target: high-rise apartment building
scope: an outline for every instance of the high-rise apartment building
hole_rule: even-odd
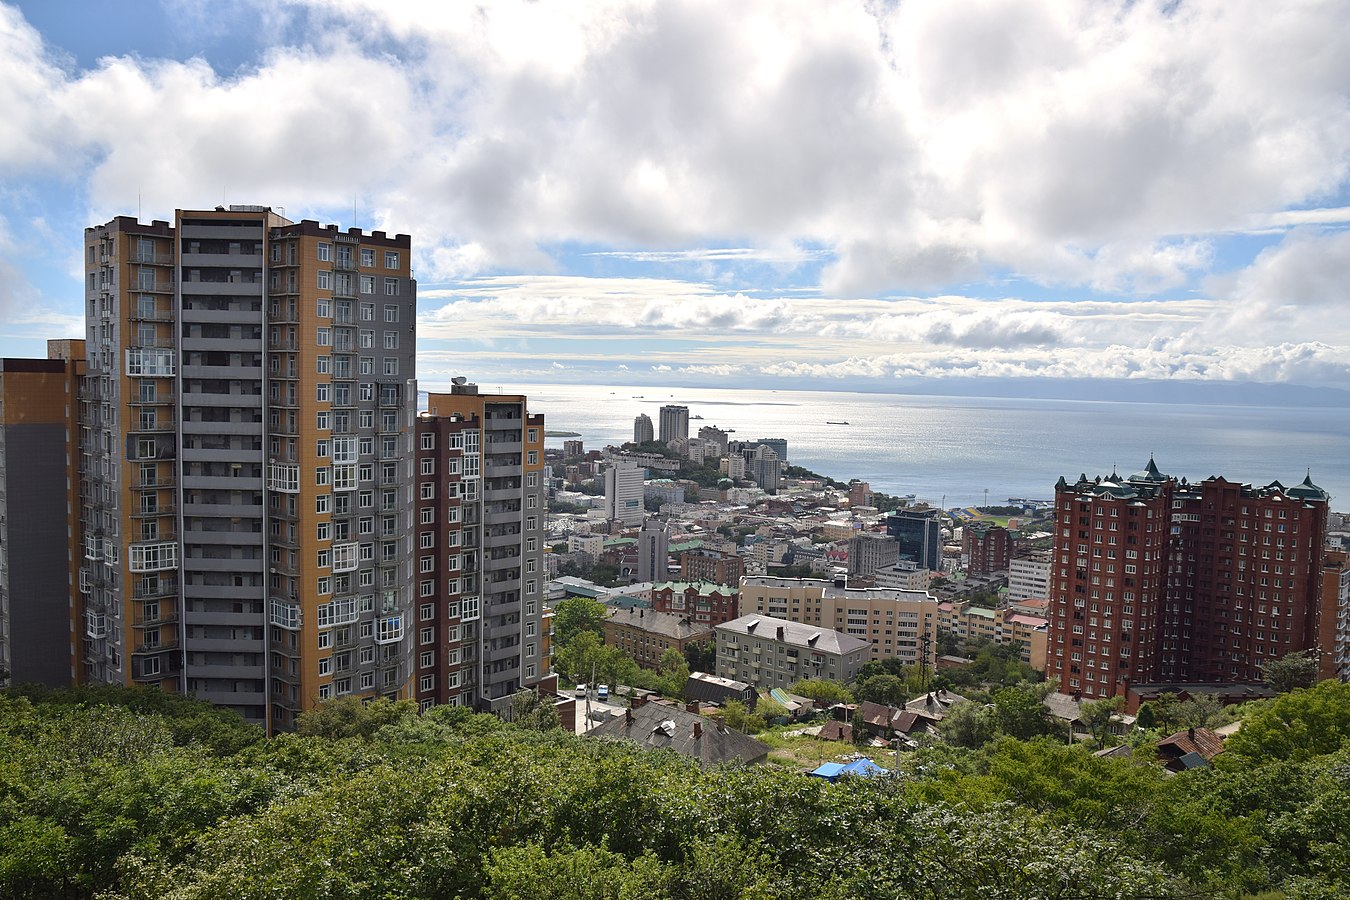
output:
[[[869,575],[879,570],[896,566],[899,560],[899,544],[888,535],[871,532],[863,532],[852,537],[848,544],[848,576]]]
[[[1309,480],[1289,489],[1277,482],[1258,489],[1214,476],[1196,485],[1164,475],[1151,460],[1145,470],[1125,479],[1117,476],[1057,483],[1047,675],[1059,679],[1060,691],[1089,697],[1124,695],[1131,684],[1260,682],[1262,665],[1287,654],[1316,647],[1328,495]]]
[[[634,421],[634,431],[633,442],[637,444],[652,443],[655,439],[655,434],[652,421],[646,414],[639,414]]]
[[[1010,603],[1032,599],[1045,599],[1049,597],[1051,565],[1052,554],[1048,551],[1031,550],[1012,557],[1009,561],[1008,590],[1006,598]]]
[[[1010,531],[1000,525],[985,523],[969,523],[962,530],[962,555],[969,575],[987,575],[1008,570],[1014,544]]]
[[[77,674],[82,681],[158,685],[235,709],[252,721],[289,729],[299,713],[335,695],[411,697],[411,643],[403,638],[411,617],[412,515],[411,429],[415,408],[415,293],[408,236],[291,222],[265,207],[233,206],[177,213],[174,224],[121,217],[85,231],[88,370],[80,409],[80,498],[83,556],[79,610],[85,624]]]
[[[543,415],[530,415],[524,395],[479,395],[476,385],[459,383],[448,393],[433,393],[417,423],[416,576],[416,697],[424,707],[436,704],[464,705],[480,711],[503,712],[515,691],[538,685],[550,675],[543,613],[545,496]]]
[[[787,439],[781,438],[762,438],[750,443],[753,445],[758,445],[767,447],[773,451],[779,460],[786,464],[788,460],[788,443]]]
[[[668,444],[676,439],[688,439],[689,410],[687,406],[679,405],[665,405],[659,409],[659,424],[658,441]]]
[[[77,628],[83,632],[83,622],[73,622],[70,599],[74,592],[79,544],[70,538],[78,533],[78,510],[68,502],[69,485],[76,483],[76,455],[70,451],[78,434],[79,386],[85,363],[84,341],[49,341],[47,359],[0,359],[0,672],[7,672],[14,682],[35,682],[57,687],[72,683],[71,645]]]

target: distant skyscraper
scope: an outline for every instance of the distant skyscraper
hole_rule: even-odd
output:
[[[1125,695],[1131,684],[1255,682],[1261,680],[1260,666],[1287,654],[1317,647],[1328,495],[1309,480],[1289,489],[1277,482],[1260,489],[1214,477],[1193,485],[1162,474],[1151,459],[1145,470],[1123,479],[1116,476],[1057,483],[1047,676],[1058,679],[1061,691],[1089,698]]]
[[[659,415],[659,430],[658,439],[663,443],[668,443],[677,439],[688,439],[689,410],[687,406],[679,405],[667,405],[660,408]]]
[[[617,463],[608,467],[604,474],[605,496],[605,514],[607,519],[620,522],[625,525],[636,525],[641,523],[645,514],[644,491],[644,471],[634,464]]]
[[[773,450],[779,460],[785,465],[788,463],[788,440],[780,438],[763,438],[753,442],[760,445],[768,447]]]
[[[895,566],[899,559],[899,547],[896,541],[888,535],[869,532],[865,532],[850,538],[848,550],[849,554],[848,575],[869,575],[881,569]]]
[[[886,519],[887,532],[900,544],[900,562],[911,564],[918,568],[940,571],[942,543],[940,526],[936,518],[937,510],[900,510]]]
[[[638,580],[642,582],[666,581],[668,576],[668,568],[669,524],[659,519],[653,518],[644,522],[639,533]]]
[[[634,431],[633,442],[639,444],[654,442],[655,435],[652,421],[648,415],[644,414],[639,414],[634,421]]]
[[[715,443],[718,449],[717,453],[718,457],[727,455],[728,449],[728,442],[729,436],[728,432],[714,426],[701,426],[698,431],[698,437],[705,442]]]
[[[782,463],[774,450],[763,444],[756,444],[752,449],[743,451],[746,464],[746,474],[768,493],[777,493],[781,479]]]
[[[984,523],[971,523],[964,526],[962,540],[962,551],[968,574],[980,576],[1008,569],[1013,545],[1011,534],[1007,529],[996,524]]]
[[[566,459],[573,459],[585,455],[584,442],[579,439],[570,439],[563,442],[563,457]]]

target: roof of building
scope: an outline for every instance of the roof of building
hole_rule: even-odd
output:
[[[715,628],[720,631],[773,640],[825,653],[846,654],[871,647],[868,641],[826,628],[755,614],[738,617]]]
[[[688,640],[703,636],[712,636],[711,627],[704,623],[695,623],[685,616],[654,611],[639,607],[614,608],[607,622],[619,626],[624,626],[677,640]]]
[[[823,724],[817,737],[823,740],[852,742],[852,724],[832,719]]]
[[[1079,720],[1081,703],[1072,696],[1056,692],[1052,692],[1045,697],[1042,702],[1052,715],[1059,719],[1070,722]]]
[[[1209,728],[1199,727],[1177,732],[1157,742],[1159,751],[1175,757],[1182,757],[1191,753],[1197,754],[1206,762],[1223,752],[1223,739]]]
[[[746,763],[755,763],[765,759],[770,749],[769,745],[728,728],[712,720],[676,707],[648,703],[597,726],[587,733],[588,737],[631,740],[647,749],[669,749],[695,760],[706,766],[739,760]]]
[[[652,591],[657,592],[667,590],[677,593],[687,593],[692,589],[696,591],[699,596],[710,596],[715,594],[724,597],[740,592],[738,587],[719,584],[707,581],[689,582],[671,581],[673,582],[657,582],[653,584]]]
[[[1047,627],[1049,623],[1048,619],[1024,614],[1013,614],[1005,619],[1006,622],[1026,625],[1033,628]]]
[[[941,689],[916,698],[905,705],[906,710],[931,719],[939,720],[945,716],[950,707],[958,703],[968,701],[965,697],[952,692]]]
[[[787,589],[803,587],[813,587],[821,589],[823,597],[844,599],[853,598],[873,600],[883,599],[914,601],[933,601],[927,591],[885,587],[841,587],[828,580],[804,578],[787,578],[771,576],[747,576],[741,580],[744,586],[767,587],[777,587]]]

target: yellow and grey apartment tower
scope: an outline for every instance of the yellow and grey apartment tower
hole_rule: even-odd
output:
[[[48,359],[0,359],[0,682],[6,672],[12,681],[64,686],[71,683],[71,646],[76,627],[70,601],[78,547],[69,539],[75,532],[76,509],[67,502],[69,484],[74,482],[75,459],[70,450],[77,427],[79,381],[84,369],[84,342],[79,340],[48,341]]]
[[[412,647],[404,638],[411,610],[415,308],[409,237],[291,221],[261,205],[176,212],[174,224],[121,217],[85,231],[87,370],[80,402],[79,493],[81,554],[77,603],[83,633],[75,648],[77,681],[158,686],[226,706],[271,729],[291,729],[298,714],[337,695],[412,697]]]

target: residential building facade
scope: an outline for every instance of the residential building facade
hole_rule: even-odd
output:
[[[666,582],[654,584],[652,590],[652,610],[686,616],[696,623],[707,625],[716,625],[738,617],[740,596],[738,587],[702,582]]]
[[[47,359],[0,359],[0,668],[15,683],[33,682],[58,687],[72,683],[71,646],[83,639],[84,622],[72,620],[71,597],[76,593],[80,552],[78,507],[68,503],[70,487],[78,482],[76,455],[69,450],[77,444],[80,383],[85,368],[85,348],[83,340],[49,341]]]
[[[653,518],[644,521],[638,535],[638,581],[644,583],[663,581],[667,578],[669,563],[669,539],[670,529],[668,523],[660,519]]]
[[[830,629],[754,614],[737,618],[715,627],[717,675],[723,678],[736,679],[762,688],[786,688],[800,679],[817,678],[844,683],[852,680],[871,657],[868,641]]]
[[[852,576],[873,574],[879,570],[894,567],[899,561],[899,544],[888,535],[871,532],[864,532],[855,535],[849,539],[848,552],[848,574]]]
[[[77,605],[85,624],[76,675],[79,681],[140,684],[193,694],[276,730],[292,727],[298,714],[338,694],[410,697],[411,650],[402,633],[410,611],[411,426],[415,404],[415,294],[408,237],[289,221],[264,206],[176,212],[175,221],[144,224],[125,216],[85,230],[87,374],[81,401],[80,491],[83,561]]]
[[[869,649],[868,659],[898,658],[906,664],[935,666],[937,653],[937,630],[941,623],[939,604],[925,592],[883,588],[860,588],[836,585],[828,581],[764,576],[747,576],[740,582],[741,615],[771,616],[815,627],[829,628],[867,642]]]
[[[737,554],[702,548],[682,552],[679,556],[681,581],[690,582],[710,582],[721,585],[738,586],[744,573],[744,560]]]
[[[1290,489],[1276,482],[1259,489],[1214,476],[1194,485],[1162,474],[1151,459],[1146,469],[1125,479],[1113,476],[1056,485],[1056,530],[1051,594],[1049,676],[1059,679],[1060,691],[1087,697],[1126,696],[1131,682],[1228,683],[1261,681],[1261,666],[1288,653],[1316,648],[1328,496],[1309,479]]]
[[[655,434],[651,418],[645,414],[640,414],[635,417],[634,425],[633,442],[637,444],[652,443],[655,439]]]
[[[1011,534],[1004,526],[976,522],[967,524],[962,530],[962,556],[967,572],[972,575],[987,575],[1008,570],[1014,544]]]
[[[642,667],[654,670],[658,668],[663,654],[671,648],[683,655],[687,646],[694,643],[711,640],[713,636],[712,627],[706,623],[696,623],[687,617],[636,607],[615,609],[603,624],[604,643],[622,650]]]
[[[452,704],[490,712],[503,712],[515,692],[541,683],[550,676],[544,621],[544,522],[546,507],[543,470],[544,416],[529,413],[525,396],[480,394],[473,384],[456,384],[451,393],[428,394],[428,409],[417,422],[417,547],[416,696],[421,705]]]
[[[1009,560],[1008,589],[1006,597],[1009,602],[1018,602],[1030,599],[1045,599],[1049,598],[1051,563],[1051,551],[1028,551],[1014,556]]]
[[[676,440],[684,440],[688,438],[689,412],[687,405],[663,405],[659,411],[659,424],[658,439],[661,443],[668,444]]]

